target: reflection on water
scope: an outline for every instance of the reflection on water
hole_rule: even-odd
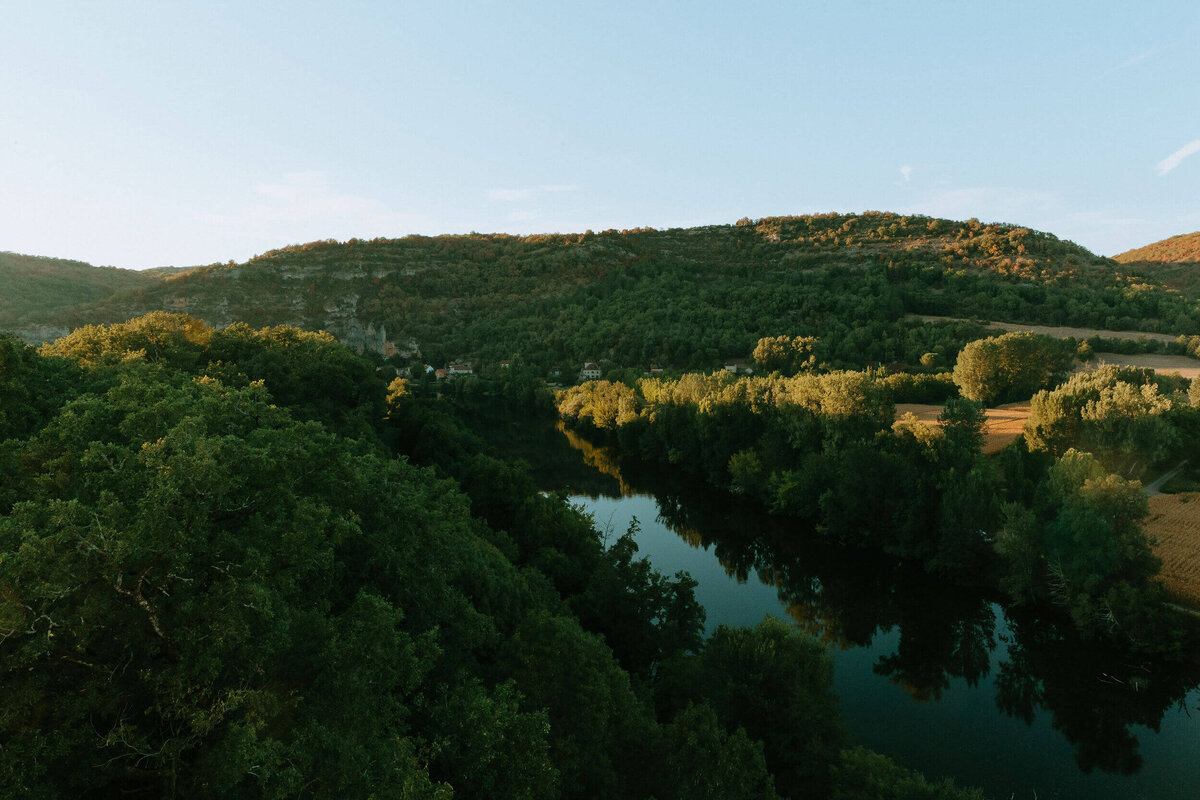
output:
[[[589,468],[605,475],[616,489],[607,496],[574,496],[602,524],[622,532],[632,516],[640,518],[640,549],[661,572],[689,571],[699,582],[696,594],[707,609],[710,630],[719,624],[754,624],[766,613],[788,618],[835,649],[836,681],[852,736],[931,775],[949,775],[984,788],[990,797],[1191,798],[1200,782],[1200,719],[1188,714],[1199,702],[1200,665],[1196,659],[1173,663],[1133,655],[1080,640],[1070,627],[1050,618],[1003,609],[999,597],[947,584],[916,567],[876,554],[828,545],[798,522],[770,517],[754,506],[662,470],[622,461],[618,453],[565,430],[566,440]]]

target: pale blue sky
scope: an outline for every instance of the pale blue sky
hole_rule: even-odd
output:
[[[1055,233],[1106,255],[1200,227],[1200,4],[1189,2],[728,3],[172,2],[0,1],[0,249],[130,267],[240,260],[275,247],[317,239],[495,231],[520,233],[729,223],[741,217],[876,209],[1018,223]]]

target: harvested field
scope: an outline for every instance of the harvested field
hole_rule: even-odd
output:
[[[1030,325],[998,322],[988,322],[983,325],[990,329],[1007,332],[1024,331],[1060,338],[1086,339],[1095,336],[1106,338],[1123,339],[1136,341],[1142,339],[1174,342],[1177,337],[1169,334],[1153,333],[1137,331],[1118,331],[1060,326]],[[924,322],[939,322],[970,321],[959,318],[924,315],[919,315]]]
[[[1081,371],[1101,365],[1109,365],[1143,367],[1151,368],[1157,373],[1163,374],[1176,373],[1186,378],[1195,379],[1200,376],[1200,361],[1186,356],[1178,356],[1151,354],[1124,355],[1120,354],[1098,352],[1096,361],[1082,367],[1076,371]]]
[[[1149,497],[1150,513],[1144,524],[1145,533],[1158,541],[1154,551],[1162,560],[1161,578],[1168,592],[1175,601],[1196,608],[1200,608],[1200,492],[1170,494]]]
[[[1030,402],[1024,401],[1006,404],[984,410],[987,418],[984,428],[983,453],[988,454],[998,453],[1023,434],[1023,427],[1030,414]],[[923,422],[934,426],[938,426],[938,418],[944,406],[931,404],[897,404],[895,415],[898,420],[907,413],[912,413]]]

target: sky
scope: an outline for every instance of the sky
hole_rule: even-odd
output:
[[[475,232],[530,233],[726,224],[743,217],[879,210],[1026,225],[1108,255],[1200,228],[1200,3],[1188,2],[851,2],[404,2],[0,0],[0,249],[131,268],[240,261],[274,248],[316,240]]]

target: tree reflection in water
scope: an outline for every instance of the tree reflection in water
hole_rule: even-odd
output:
[[[1134,725],[1158,731],[1166,712],[1182,708],[1189,691],[1200,683],[1199,659],[1148,659],[1079,639],[1071,627],[1048,615],[1001,608],[999,595],[952,585],[915,567],[878,554],[829,545],[800,521],[769,516],[755,506],[673,474],[635,462],[623,462],[614,447],[598,447],[569,431],[570,444],[582,453],[588,465],[617,480],[622,495],[647,494],[657,499],[661,522],[690,545],[711,550],[730,577],[745,581],[752,572],[778,592],[780,602],[797,625],[831,646],[843,649],[869,647],[882,633],[898,633],[894,652],[879,656],[872,667],[919,702],[938,702],[956,678],[973,687],[991,678],[997,712],[1032,725],[1041,714],[1049,714],[1051,725],[1072,744],[1076,763],[1083,772],[1098,770],[1128,776],[1143,767]]]

